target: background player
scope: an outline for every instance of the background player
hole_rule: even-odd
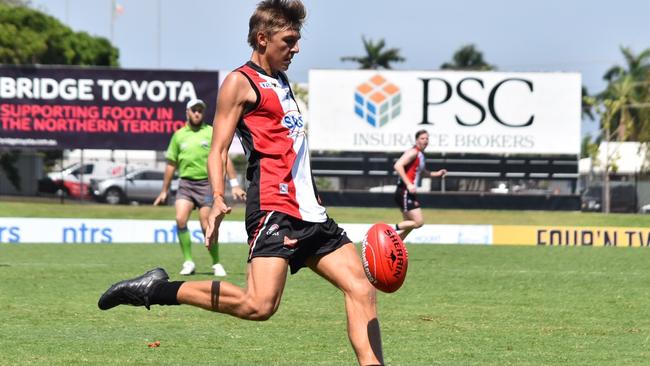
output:
[[[420,182],[422,176],[439,177],[445,177],[447,170],[443,169],[433,172],[427,171],[425,165],[425,157],[423,152],[428,145],[429,139],[429,133],[425,130],[418,130],[415,135],[415,145],[410,149],[404,152],[394,165],[394,169],[397,173],[399,177],[395,194],[395,201],[402,213],[403,217],[403,221],[395,225],[395,227],[403,241],[414,228],[420,228],[424,222],[421,208],[416,196],[416,189]]]
[[[195,264],[192,257],[192,240],[191,235],[187,227],[187,223],[194,208],[198,208],[201,226],[204,234],[207,226],[207,218],[213,201],[211,188],[208,180],[207,161],[212,135],[213,128],[202,121],[206,105],[201,99],[191,99],[186,106],[187,124],[173,134],[166,153],[167,163],[162,190],[153,204],[157,205],[166,201],[168,189],[175,172],[178,168],[180,179],[175,204],[178,239],[180,244],[184,259],[180,275],[190,275],[195,273]],[[245,199],[245,193],[239,186],[236,172],[232,163],[228,161],[227,169],[232,195],[237,199]],[[226,271],[220,263],[219,252],[219,247],[216,243],[208,249],[212,259],[212,269],[215,276],[226,276]]]

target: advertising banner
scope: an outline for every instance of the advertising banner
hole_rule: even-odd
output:
[[[212,123],[219,82],[219,73],[215,71],[170,71],[77,67],[17,67],[4,65],[0,67],[0,145],[14,148],[101,149],[165,150],[174,131],[184,126],[186,118],[185,109],[187,101],[194,98],[202,99],[209,105],[205,114],[206,122]]]
[[[125,243],[178,243],[177,228],[175,220],[132,220],[110,219],[66,219],[44,218],[0,218],[0,243],[76,243],[80,244]],[[219,235],[220,243],[245,243],[247,239],[244,223],[236,221],[225,221],[221,223]],[[193,243],[203,243],[204,237],[200,225],[195,219],[188,223],[188,229]]]
[[[357,151],[400,152],[413,145],[415,132],[424,128],[430,135],[428,151],[444,153],[523,154],[578,154],[580,146],[581,102],[581,75],[576,73],[532,73],[358,70],[311,70],[309,74],[309,109],[308,128],[311,149],[329,151]]]
[[[413,244],[463,244],[498,245],[581,246],[644,247],[650,247],[650,229],[634,227],[588,227],[509,225],[443,225],[427,224],[412,232],[407,238],[406,243]],[[176,243],[178,239],[175,220],[77,219],[35,218],[7,218],[0,218],[0,243],[80,243],[89,244],[112,243]],[[223,221],[219,230],[219,243],[247,243],[247,238],[244,221]],[[339,223],[349,238],[357,244],[361,243],[372,224],[348,223]],[[198,221],[189,221],[188,226],[193,242],[199,244],[203,242],[203,235]]]
[[[523,225],[519,226],[495,225],[493,229],[493,245],[531,245],[554,246],[604,246],[627,247],[650,247],[650,229],[634,227],[580,227],[558,226],[529,226]]]
[[[176,243],[178,239],[175,220],[131,220],[109,219],[66,219],[44,218],[0,218],[0,243],[77,243],[90,244],[113,243]],[[490,244],[491,236],[491,225],[425,225],[407,237],[407,243],[420,244]],[[219,243],[247,243],[247,238],[244,221],[223,221],[219,229]],[[344,223],[339,224],[354,243],[361,243],[372,224]],[[198,221],[189,221],[188,226],[193,243],[202,243],[204,238]]]

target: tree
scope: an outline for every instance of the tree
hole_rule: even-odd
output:
[[[55,18],[28,7],[30,1],[16,0],[0,0],[0,64],[41,64],[118,66],[119,51],[105,38],[92,36],[85,32],[75,32]],[[20,177],[15,165],[17,158],[17,151],[0,150],[0,169],[18,190],[20,186]],[[44,153],[51,158],[56,152],[51,151]]]
[[[610,142],[615,141],[629,141],[650,142],[650,49],[646,49],[637,55],[629,48],[621,46],[621,51],[625,60],[625,67],[616,65],[607,70],[603,77],[608,83],[606,89],[595,97],[585,96],[583,104],[592,106],[600,117],[601,132],[599,138],[605,145],[603,175],[603,204],[605,212],[609,212],[610,205],[609,188],[609,174],[614,168],[613,156],[615,152],[610,152]],[[594,162],[597,151],[592,145],[589,150]]]
[[[17,6],[0,3],[0,63],[7,64],[43,64],[119,66],[119,51],[106,39],[102,37],[94,37],[85,32],[75,32],[55,18],[25,6]]]
[[[581,115],[583,119],[587,118],[592,121],[595,119],[593,113],[593,105],[588,103],[590,102],[589,96],[590,96],[587,88],[583,85],[581,89]]]
[[[309,102],[309,93],[308,89],[299,84],[295,82],[291,84],[291,88],[296,98],[297,99],[301,101],[307,106],[308,106]]]
[[[400,51],[396,48],[392,48],[384,50],[385,44],[385,40],[381,39],[375,43],[370,39],[366,40],[363,36],[362,41],[366,52],[366,56],[351,56],[341,57],[341,61],[351,61],[359,63],[359,69],[391,69],[391,63],[398,62],[404,62],[405,58],[400,55]]]
[[[612,121],[609,127],[614,130],[619,130],[618,137],[619,142],[624,140],[646,142],[650,142],[650,47],[637,55],[628,47],[620,47],[626,63],[625,67],[616,65],[607,70],[603,77],[608,83],[607,88],[596,97],[602,101],[609,99],[614,100],[624,99],[625,103],[616,114],[612,116]]]
[[[31,4],[32,3],[28,0],[0,0],[0,4],[4,4],[14,6],[30,6]]]
[[[441,69],[452,70],[468,70],[485,71],[496,70],[496,67],[487,63],[483,57],[483,53],[476,48],[473,44],[469,44],[463,46],[454,53],[452,62],[445,62],[440,67]]]
[[[610,143],[615,140],[625,141],[628,137],[633,123],[633,117],[630,111],[630,92],[633,88],[633,84],[630,77],[628,76],[611,85],[610,96],[598,99],[591,97],[585,97],[585,103],[592,105],[600,117],[601,129],[601,139],[605,144],[605,148],[603,165],[603,210],[606,214],[610,212],[610,182],[609,175],[615,168],[615,162],[613,158],[615,152],[610,151]],[[597,149],[587,146],[593,162],[596,162],[596,157],[598,153]],[[618,123],[618,128],[613,128],[614,123]]]
[[[600,142],[600,138],[597,138],[595,142],[592,141],[590,136],[584,136],[581,141],[581,147],[580,158],[586,158],[588,157],[592,159],[592,163],[597,155],[597,151],[599,142]]]
[[[587,117],[592,123],[595,119],[594,114],[594,107],[595,99],[591,97],[589,93],[587,88],[583,85],[581,89],[581,115],[583,122]],[[594,144],[591,140],[591,136],[588,135],[583,137],[581,144],[581,150],[580,157],[585,158],[590,156],[590,151],[593,150],[593,145],[596,145],[600,140],[599,136]]]
[[[630,75],[635,79],[642,79],[647,78],[650,67],[650,48],[644,50],[639,55],[635,55],[633,51],[628,47],[621,47],[621,51],[626,62],[626,68],[616,65],[607,70],[603,77],[603,78],[609,82],[614,81],[625,75]]]

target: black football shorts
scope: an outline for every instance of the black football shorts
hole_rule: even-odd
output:
[[[405,187],[398,186],[395,192],[394,196],[395,202],[402,212],[407,212],[415,209],[420,208],[420,204],[415,194],[411,194]]]
[[[351,241],[347,236],[344,230],[340,228],[334,220],[328,217],[324,223],[314,223],[301,220],[277,211],[257,211],[247,216],[246,220],[249,248],[249,262],[256,257],[278,257],[288,259],[291,273],[293,274],[306,265],[306,260],[313,256],[320,256],[332,252]]]

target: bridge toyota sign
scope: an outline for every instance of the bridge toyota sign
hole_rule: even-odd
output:
[[[422,128],[430,133],[429,151],[448,153],[517,154],[578,154],[580,147],[581,97],[581,76],[577,73],[517,73],[481,72],[342,70],[312,70],[309,74],[309,88],[310,104],[308,126],[311,149],[329,151],[375,151],[398,152],[414,144],[414,133]]]
[[[70,149],[74,148],[165,150],[173,132],[185,125],[187,100],[199,97],[209,104],[204,119],[211,122],[219,83],[219,73],[215,71],[200,71],[121,69],[92,67],[38,66],[18,66],[0,65],[0,147],[23,148],[49,148]]]

